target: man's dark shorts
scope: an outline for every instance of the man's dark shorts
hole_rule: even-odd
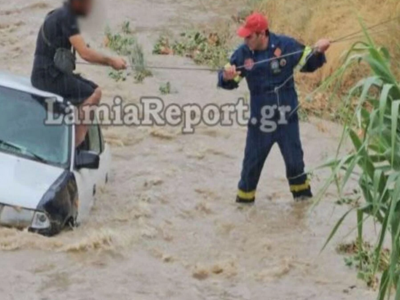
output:
[[[69,101],[72,105],[78,106],[82,104],[85,100],[92,96],[95,91],[99,86],[93,82],[89,80],[85,79],[79,75],[75,74],[70,75],[60,74],[55,77],[43,74],[35,74],[31,79],[33,86],[41,90],[52,93],[56,94],[63,97],[65,101]]]

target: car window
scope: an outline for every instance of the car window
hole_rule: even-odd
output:
[[[28,93],[0,86],[0,151],[17,156],[22,156],[31,159],[44,161],[51,164],[60,165],[67,167],[70,155],[70,139],[71,127],[63,123],[56,125],[45,125],[46,118],[50,116],[55,118],[55,113],[48,110],[45,100],[45,98],[32,95]]]

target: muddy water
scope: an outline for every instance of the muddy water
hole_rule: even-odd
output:
[[[278,299],[374,299],[374,294],[357,281],[354,271],[348,270],[334,250],[334,245],[340,241],[336,239],[326,251],[319,255],[319,251],[335,222],[344,211],[333,204],[334,198],[328,198],[313,211],[308,204],[293,204],[285,178],[283,161],[277,148],[272,151],[261,180],[257,204],[253,207],[239,207],[233,203],[240,170],[246,132],[244,128],[207,128],[203,126],[198,128],[195,135],[182,135],[178,128],[107,128],[105,134],[113,149],[114,158],[111,181],[107,189],[102,191],[90,215],[77,230],[50,239],[8,229],[0,229],[0,300],[72,299],[83,300],[119,299],[182,299]],[[129,19],[133,25],[151,63],[176,66],[191,65],[190,61],[182,58],[151,56],[151,47],[160,32],[181,30],[217,17],[216,11],[232,12],[235,8],[227,1],[216,4],[210,1],[157,1],[113,0],[108,11],[108,23],[114,27]],[[116,83],[107,78],[107,71],[86,67],[79,70],[100,83],[104,91],[104,101],[109,102],[118,94],[128,102],[137,103],[141,96],[159,96],[159,84],[170,81],[178,93],[164,97],[165,101],[172,103],[219,103],[234,102],[246,93],[246,88],[230,93],[215,89],[215,74],[159,71],[139,86],[130,82]],[[24,75],[29,75],[36,32],[45,12],[55,5],[53,1],[16,0],[0,2],[0,68]],[[340,129],[317,119],[301,125],[306,161],[310,168],[317,165],[334,151]],[[315,172],[314,187],[320,186],[327,174],[323,172]],[[349,225],[338,235],[342,237],[354,228]],[[97,45],[101,45],[101,37],[91,40]]]

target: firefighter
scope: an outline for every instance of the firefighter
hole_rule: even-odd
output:
[[[238,47],[223,70],[219,72],[218,86],[224,89],[232,90],[238,87],[240,81],[245,77],[250,91],[250,115],[245,152],[240,182],[236,202],[241,203],[252,204],[255,200],[257,187],[264,163],[274,143],[278,144],[286,165],[286,173],[291,192],[296,201],[306,200],[312,197],[312,193],[310,183],[304,171],[303,151],[300,139],[299,122],[297,111],[298,101],[293,74],[297,68],[302,72],[312,72],[323,66],[326,61],[324,53],[330,47],[330,42],[327,38],[319,40],[314,47],[305,46],[291,37],[275,34],[269,31],[268,21],[262,14],[254,13],[247,18],[245,23],[237,32],[240,37],[244,38],[244,44]],[[262,126],[266,124],[276,124],[276,126]]]

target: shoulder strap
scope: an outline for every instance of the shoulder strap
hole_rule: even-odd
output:
[[[45,22],[44,22],[40,29],[42,37],[45,42],[49,47],[54,48],[55,48],[47,38],[44,31],[44,26]]]
[[[55,12],[56,9],[55,9],[51,11],[47,14],[43,23],[40,30],[41,32],[42,37],[45,42],[49,47],[54,48],[55,48],[47,38],[44,31],[44,27],[47,20],[50,15]]]
[[[54,49],[58,49],[57,48],[53,46],[53,45],[47,38],[44,31],[44,27],[47,19],[49,15],[55,11],[56,10],[53,10],[47,15],[42,25],[40,30],[41,32],[42,37],[45,43],[50,47]],[[72,48],[72,52],[75,59],[76,59],[76,50],[73,46]]]

